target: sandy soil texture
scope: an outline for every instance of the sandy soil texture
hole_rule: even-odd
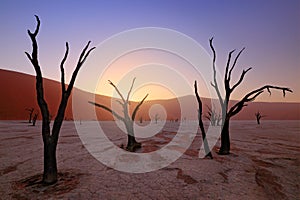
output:
[[[214,146],[214,160],[198,158],[198,153],[201,143],[200,133],[197,135],[189,149],[176,161],[165,168],[152,172],[136,174],[121,172],[108,167],[97,160],[88,152],[77,134],[73,121],[64,122],[61,132],[57,152],[59,179],[58,183],[50,186],[43,186],[39,182],[43,168],[43,148],[41,134],[41,121],[34,127],[22,121],[0,121],[0,199],[143,199],[271,199],[300,199],[300,121],[262,121],[262,125],[258,125],[253,121],[232,121],[231,125],[232,153],[227,156],[219,156],[215,152],[219,146],[219,142]],[[168,122],[164,128],[157,134],[150,138],[138,139],[144,144],[140,152],[144,153],[157,150],[167,144],[174,136],[178,127],[178,123]],[[102,122],[102,126],[110,130],[109,138],[117,145],[126,144],[126,136],[111,122]],[[88,122],[82,122],[81,126],[88,126]]]

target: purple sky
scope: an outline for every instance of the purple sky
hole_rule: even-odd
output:
[[[223,71],[228,51],[247,47],[235,71],[235,76],[239,76],[241,70],[250,66],[254,68],[246,75],[244,90],[251,90],[267,83],[291,87],[294,91],[294,95],[288,95],[286,99],[279,98],[281,94],[270,99],[267,94],[259,100],[266,101],[300,101],[300,1],[295,0],[281,1],[191,1],[157,0],[145,1],[141,0],[99,1],[24,1],[2,0],[0,4],[1,35],[0,40],[1,45],[0,52],[0,68],[34,74],[34,70],[25,56],[24,51],[31,51],[31,46],[26,30],[35,28],[35,20],[33,15],[37,14],[41,18],[42,26],[38,38],[40,54],[40,59],[44,77],[59,80],[59,64],[64,52],[64,43],[68,40],[71,50],[66,68],[68,76],[73,70],[72,61],[76,59],[82,48],[88,40],[92,40],[93,44],[96,45],[113,35],[129,29],[143,27],[160,27],[172,29],[184,33],[198,42],[211,54],[207,40],[214,35],[214,42],[218,55],[218,70]]]

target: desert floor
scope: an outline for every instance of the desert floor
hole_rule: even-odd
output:
[[[0,121],[0,199],[140,199],[144,200],[149,199],[300,199],[300,121],[262,121],[261,125],[257,125],[254,121],[231,121],[231,154],[227,156],[222,156],[215,153],[220,144],[216,144],[213,150],[214,160],[199,158],[198,154],[201,143],[201,137],[199,132],[188,150],[177,160],[168,166],[156,171],[144,173],[127,173],[118,171],[106,166],[93,157],[87,150],[78,136],[74,123],[70,121],[65,121],[61,130],[57,152],[57,158],[59,174],[59,182],[50,186],[44,186],[39,183],[43,169],[43,147],[41,135],[41,121],[34,127],[23,121]],[[146,138],[138,140],[144,143],[140,151],[144,153],[157,150],[168,143],[176,133],[179,122],[168,122],[158,134],[148,139]],[[110,132],[109,138],[117,145],[126,144],[126,135],[120,134],[120,130],[111,122],[101,122],[101,126],[106,127]],[[81,126],[88,126],[90,122],[82,122]]]

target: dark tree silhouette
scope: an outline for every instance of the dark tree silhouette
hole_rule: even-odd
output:
[[[215,110],[208,106],[207,105],[208,110],[207,115],[204,117],[207,118],[210,122],[212,126],[214,126],[219,125],[219,124],[221,120],[221,115],[216,112]]]
[[[139,122],[142,123],[143,123],[143,119],[144,118],[140,117]]]
[[[31,123],[32,121],[32,117],[34,110],[34,108],[26,108],[25,111],[26,109],[29,113],[29,119],[28,123]]]
[[[206,134],[203,123],[202,118],[202,102],[198,93],[197,85],[197,81],[195,81],[194,85],[195,93],[198,104],[198,121],[200,129],[201,130],[203,143],[206,156],[204,157],[211,157],[209,158],[213,159],[213,157],[212,155],[207,141]]]
[[[77,75],[81,67],[90,53],[95,47],[88,50],[90,44],[90,40],[81,53],[78,62],[74,71],[70,82],[67,88],[65,84],[64,65],[68,55],[69,49],[68,43],[66,43],[66,50],[63,58],[60,65],[61,75],[61,99],[59,107],[54,122],[52,129],[52,134],[50,128],[50,117],[47,103],[44,97],[43,79],[41,70],[40,65],[38,59],[38,46],[36,38],[38,34],[40,26],[40,21],[38,16],[35,16],[37,21],[37,25],[35,30],[33,33],[28,29],[28,34],[32,42],[32,51],[31,55],[27,52],[25,52],[28,58],[31,62],[35,70],[36,74],[36,89],[37,99],[40,110],[42,117],[42,135],[44,146],[44,163],[43,180],[42,180],[44,184],[52,184],[57,182],[57,172],[56,151],[59,134],[65,114],[65,110]]]
[[[219,154],[225,155],[230,153],[230,143],[229,128],[229,124],[230,118],[234,116],[241,111],[244,106],[247,106],[247,103],[255,100],[256,96],[257,97],[266,90],[267,90],[271,96],[271,89],[278,90],[282,90],[284,98],[287,92],[291,92],[293,91],[289,88],[269,85],[265,85],[248,93],[239,101],[230,108],[228,108],[230,97],[232,93],[242,82],[246,74],[251,68],[243,70],[238,81],[231,87],[230,83],[232,72],[236,64],[239,57],[245,48],[239,51],[239,52],[235,58],[233,63],[230,68],[231,57],[235,50],[231,51],[228,56],[225,72],[224,79],[225,95],[224,100],[221,95],[217,81],[216,76],[216,68],[215,64],[216,60],[216,52],[213,46],[213,38],[209,39],[210,47],[213,53],[213,82],[210,83],[214,88],[217,94],[222,110],[222,121],[221,142],[221,146],[219,152]]]
[[[156,113],[154,117],[154,118],[156,125],[159,119],[160,118],[158,114]]]
[[[38,113],[35,113],[32,120],[32,126],[35,126],[38,115]]]
[[[260,124],[261,117],[262,118],[266,116],[261,115],[259,111],[255,113],[256,121],[257,119],[257,124]]]
[[[118,119],[122,121],[125,125],[127,132],[128,137],[128,141],[126,149],[132,152],[136,150],[137,148],[141,148],[141,143],[137,142],[134,135],[134,130],[133,125],[137,112],[139,108],[143,103],[146,98],[147,98],[148,94],[143,98],[141,102],[138,103],[133,111],[133,112],[130,118],[129,109],[129,105],[130,103],[129,98],[135,81],[135,77],[133,80],[130,88],[127,95],[127,98],[125,99],[117,87],[109,80],[110,85],[112,85],[115,89],[119,96],[120,96],[121,100],[117,100],[118,103],[122,106],[123,110],[123,116],[121,116],[117,113],[111,109],[104,105],[93,102],[88,102],[107,111],[111,113]]]

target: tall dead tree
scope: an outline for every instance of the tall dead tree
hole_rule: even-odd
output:
[[[219,154],[225,155],[230,153],[230,143],[229,128],[229,124],[230,118],[234,116],[241,111],[244,106],[247,106],[247,103],[254,101],[256,97],[257,97],[266,90],[267,90],[271,96],[271,89],[278,90],[282,90],[284,98],[287,92],[291,92],[293,91],[289,88],[269,85],[265,85],[248,93],[239,101],[230,108],[228,106],[231,94],[242,82],[246,74],[251,68],[243,70],[238,81],[232,86],[230,84],[233,69],[235,67],[239,57],[245,48],[239,51],[233,62],[231,66],[230,65],[232,55],[235,50],[231,51],[228,56],[227,63],[225,68],[224,83],[225,95],[224,99],[221,95],[217,81],[216,76],[216,52],[213,46],[213,38],[209,39],[210,47],[213,53],[213,82],[210,83],[214,88],[218,97],[222,110],[222,121],[221,142],[221,146],[219,152]]]
[[[134,130],[133,126],[136,115],[138,110],[143,103],[146,98],[147,98],[148,94],[143,98],[141,102],[138,103],[133,111],[132,115],[130,117],[129,111],[129,107],[130,103],[129,98],[135,81],[135,77],[132,82],[131,86],[127,94],[127,98],[125,99],[124,97],[116,86],[109,80],[110,85],[112,85],[122,100],[117,100],[117,102],[122,106],[123,110],[123,116],[120,115],[116,112],[104,105],[93,102],[88,102],[107,111],[111,113],[118,119],[122,121],[125,125],[127,131],[128,139],[127,145],[126,149],[132,152],[139,148],[141,148],[141,143],[137,142],[134,135]]]
[[[29,113],[29,119],[28,123],[31,123],[32,121],[32,117],[34,110],[34,108],[26,108],[25,111],[26,109]]]
[[[260,124],[261,117],[262,118],[266,116],[261,115],[259,111],[255,113],[256,121],[257,119],[257,124]]]
[[[42,135],[44,146],[44,165],[43,180],[42,180],[44,184],[54,184],[57,180],[57,172],[56,151],[59,135],[65,113],[65,110],[74,85],[75,80],[80,69],[83,64],[90,53],[95,47],[89,49],[90,41],[87,44],[81,53],[75,69],[73,72],[71,80],[67,88],[65,84],[64,65],[68,55],[69,51],[69,46],[66,42],[66,50],[63,58],[60,65],[61,77],[61,99],[60,103],[54,122],[51,133],[50,124],[50,118],[49,114],[48,105],[44,97],[43,79],[41,70],[40,65],[38,59],[38,46],[36,38],[38,34],[40,26],[40,21],[38,16],[35,16],[37,21],[37,25],[35,30],[33,33],[28,29],[28,34],[32,42],[32,51],[31,56],[27,51],[25,53],[32,64],[35,70],[36,74],[36,89],[37,99],[40,110],[42,117]]]
[[[206,134],[203,123],[202,118],[202,102],[198,93],[197,85],[197,81],[195,81],[194,85],[195,93],[198,104],[198,121],[200,129],[202,134],[202,138],[206,157],[211,157],[209,158],[213,159],[213,157],[212,155],[207,141]]]

